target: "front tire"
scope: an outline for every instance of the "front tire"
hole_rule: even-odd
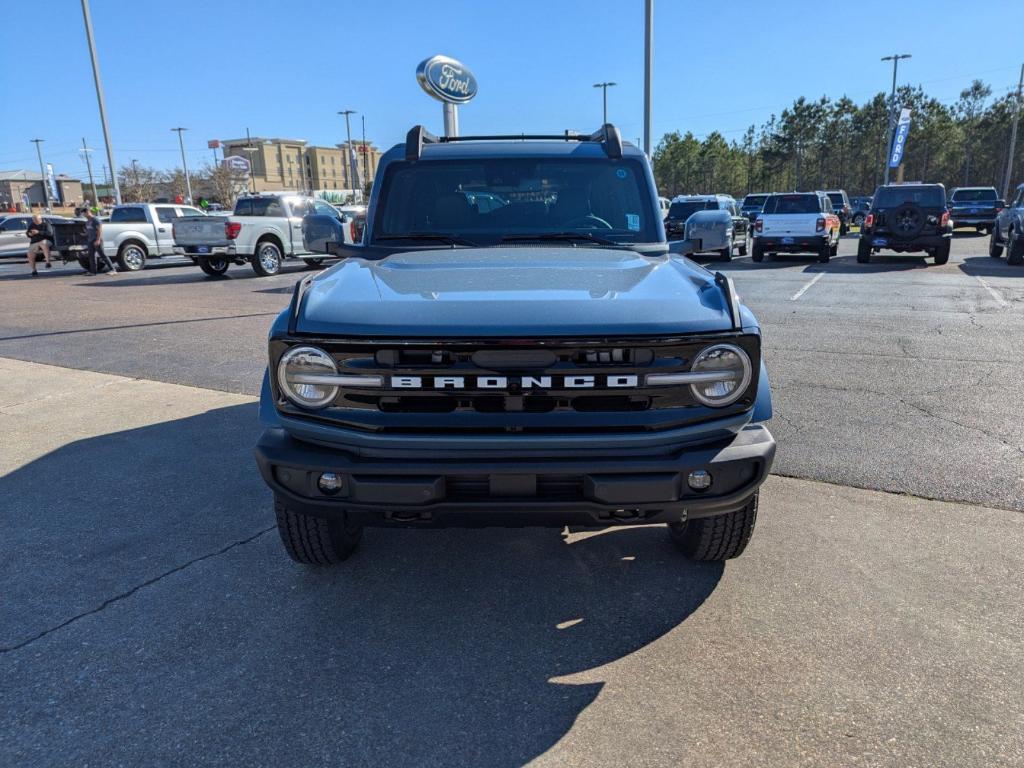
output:
[[[254,271],[258,276],[263,277],[276,275],[280,272],[282,259],[282,251],[273,241],[265,240],[257,244],[256,251],[251,258],[251,264]]]
[[[1010,232],[1007,255],[1007,263],[1011,265],[1019,265],[1024,264],[1024,238],[1015,230]]]
[[[135,242],[129,242],[122,245],[118,251],[117,258],[117,262],[119,269],[132,272],[141,270],[145,267],[147,258],[147,252],[145,247]]]
[[[311,516],[296,512],[287,507],[280,499],[275,499],[275,510],[280,537],[287,553],[296,562],[307,565],[333,565],[346,560],[357,548],[362,538],[363,526],[349,520],[347,516],[341,519],[329,519]]]
[[[990,257],[999,259],[1003,254],[1003,247],[999,242],[999,230],[998,229],[994,229],[990,237],[988,253]]]
[[[740,509],[730,513],[692,520],[681,523],[670,523],[668,527],[670,536],[676,547],[688,558],[701,561],[718,561],[735,558],[742,554],[752,536],[756,522],[759,494],[755,493],[745,506]]]

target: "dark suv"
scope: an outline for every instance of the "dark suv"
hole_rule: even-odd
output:
[[[952,233],[952,224],[946,202],[945,187],[940,184],[896,184],[878,187],[874,195],[871,208],[863,224],[858,245],[857,262],[868,263],[872,253],[889,250],[899,253],[926,253],[934,258],[936,264],[945,264],[949,257]]]
[[[974,227],[979,233],[988,234],[994,227],[999,213],[1005,206],[1005,202],[999,198],[997,191],[994,187],[963,187],[954,189],[949,198],[949,209],[954,227]]]
[[[654,179],[647,157],[607,124],[592,135],[434,137],[419,125],[382,157],[374,182],[363,241],[349,244],[336,218],[312,215],[303,220],[305,248],[344,257],[335,267],[303,279],[271,329],[260,413],[265,430],[255,451],[260,470],[273,492],[281,538],[290,556],[302,563],[325,564],[344,559],[357,547],[363,527],[634,525],[664,522],[684,554],[703,561],[737,557],[753,533],[759,488],[771,466],[776,443],[764,424],[772,415],[758,321],[739,301],[730,280],[681,257],[683,242],[667,243]]]

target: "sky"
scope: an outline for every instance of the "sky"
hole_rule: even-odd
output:
[[[459,110],[463,135],[597,129],[601,121],[601,92],[592,83],[609,80],[609,119],[632,141],[643,135],[643,0],[516,0],[512,2],[380,0],[239,1],[235,0],[92,0],[91,9],[116,165],[138,162],[164,169],[181,165],[175,126],[186,126],[185,146],[190,169],[213,160],[206,140],[255,136],[299,138],[327,146],[346,140],[340,109],[353,109],[353,138],[359,138],[364,116],[367,139],[384,149],[403,140],[408,128],[421,123],[437,134],[442,130],[442,109],[415,81],[418,62],[438,52],[459,59],[476,74],[479,96]],[[914,58],[900,63],[900,84],[922,85],[932,96],[950,104],[976,76],[990,84],[996,97],[1015,89],[1024,53],[1018,37],[993,35],[963,0],[855,0],[851,2],[655,0],[653,138],[675,129],[702,137],[715,130],[736,141],[750,124],[760,124],[801,97],[848,96],[859,103],[890,87],[891,65],[878,60],[890,53],[911,53]],[[80,0],[6,1],[0,19],[0,40],[8,65],[0,69],[0,170],[39,169],[32,138],[42,138],[44,158],[59,172],[86,179],[80,147],[83,136],[91,148],[97,177],[106,160]],[[1021,0],[986,0],[984,19],[1021,19]]]

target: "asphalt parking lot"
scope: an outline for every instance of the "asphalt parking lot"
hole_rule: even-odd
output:
[[[986,256],[986,238],[964,235],[943,268],[902,256],[858,266],[851,238],[827,266],[792,257],[755,265],[748,258],[708,265],[728,272],[762,324],[776,407],[777,474],[765,487],[758,530],[747,554],[723,566],[682,562],[657,527],[563,534],[548,530],[370,531],[360,552],[340,569],[316,572],[288,562],[277,540],[270,500],[251,459],[266,329],[304,269],[261,280],[241,266],[213,281],[182,261],[127,275],[89,277],[60,266],[31,280],[24,264],[0,264],[0,426],[3,430],[0,647],[0,764],[21,765],[666,765],[1024,765],[1024,403],[1024,270]]]

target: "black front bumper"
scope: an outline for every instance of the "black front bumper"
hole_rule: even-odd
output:
[[[344,451],[297,440],[280,428],[265,430],[254,451],[261,474],[274,493],[294,511],[324,517],[345,513],[366,525],[428,526],[605,526],[629,523],[660,523],[727,513],[743,507],[766,478],[777,450],[775,440],[764,425],[749,425],[730,438],[715,443],[685,448],[666,456],[620,459],[541,458],[535,459],[507,458],[472,461],[437,460],[428,452],[416,461],[359,458]],[[343,487],[331,496],[318,490],[318,479],[324,471],[342,475]],[[686,478],[694,470],[705,470],[712,475],[712,487],[703,491],[690,490]]]
[[[827,234],[808,236],[767,236],[759,235],[755,237],[754,243],[762,248],[765,252],[784,253],[818,253],[828,242]]]

